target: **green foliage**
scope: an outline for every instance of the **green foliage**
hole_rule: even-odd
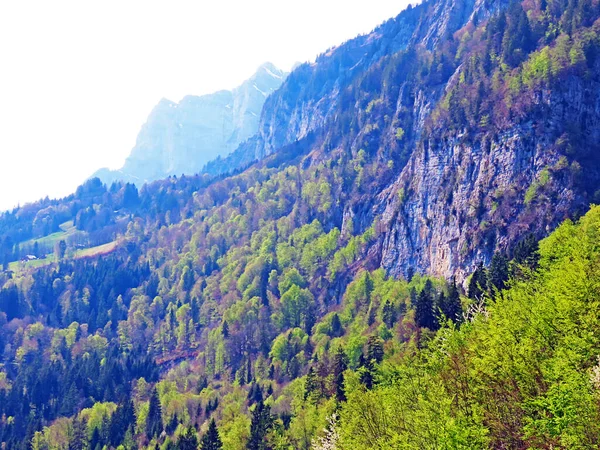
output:
[[[268,435],[273,426],[273,418],[270,411],[271,411],[270,406],[266,405],[261,401],[256,404],[252,414],[252,419],[250,433],[250,438],[247,447],[248,450],[266,450],[270,448],[268,440]]]
[[[198,441],[196,431],[193,427],[188,427],[183,434],[182,433],[177,441],[176,448],[179,450],[198,450]],[[213,446],[208,448],[220,448]],[[203,445],[201,448],[205,448]]]
[[[306,289],[302,289],[294,284],[281,296],[281,302],[285,327],[301,327],[310,332],[315,320],[310,316],[314,306],[314,299],[310,291]]]
[[[306,356],[304,351],[309,341],[308,335],[301,328],[294,328],[284,334],[279,335],[274,341],[269,354],[275,364],[281,367],[282,372],[289,375],[293,378],[298,377],[301,367],[306,363]]]
[[[200,443],[200,450],[220,450],[223,445],[214,419],[211,419],[207,432],[203,436]]]
[[[330,232],[319,237],[312,242],[304,246],[300,260],[300,266],[305,272],[311,276],[316,272],[316,268],[321,266],[329,261],[331,257],[337,248],[340,235],[340,231],[336,228],[330,231]]]
[[[401,141],[403,138],[405,134],[405,132],[403,128],[399,127],[397,129],[396,128],[395,137],[397,141]]]
[[[383,99],[375,99],[371,101],[370,101],[365,110],[366,113],[369,114],[372,112],[375,107],[382,104],[383,103]]]
[[[117,407],[114,403],[96,403],[90,408],[83,409],[80,414],[80,419],[84,421],[87,425],[86,427],[89,438],[91,437],[96,430],[101,430],[105,421],[111,416]]]
[[[525,205],[529,205],[535,199],[537,192],[539,188],[539,183],[535,181],[527,188],[524,198],[524,203]]]
[[[397,194],[399,203],[402,204],[403,204],[406,197],[405,189],[403,188],[399,188]]]
[[[157,436],[161,433],[163,429],[162,412],[161,404],[159,398],[157,389],[155,388],[152,392],[150,399],[149,408],[147,417],[146,422],[146,433],[149,439],[153,438]]]
[[[439,312],[447,319],[459,323],[462,319],[462,307],[459,292],[455,280],[452,281],[448,288],[448,294],[446,295],[442,292],[439,297],[438,304]]]
[[[359,257],[363,254],[365,247],[375,238],[375,232],[372,226],[361,235],[352,237],[344,247],[335,252],[331,261],[328,266],[329,277],[334,280],[338,274],[352,264],[357,261]]]
[[[492,258],[492,259],[488,273],[488,280],[491,287],[499,291],[504,289],[509,278],[509,266],[507,258],[503,254],[496,252]]]
[[[460,329],[450,328],[440,330],[428,348],[415,358],[407,358],[399,365],[380,367],[379,381],[372,390],[365,390],[355,376],[346,382],[348,400],[342,408],[342,425],[340,430],[342,445],[354,448],[494,448],[505,445],[515,448],[531,445],[538,449],[550,445],[566,448],[595,448],[598,444],[598,419],[600,415],[598,404],[598,357],[600,346],[598,317],[600,301],[594,287],[600,279],[597,263],[600,253],[596,243],[600,234],[600,208],[594,208],[577,224],[567,222],[541,243],[539,268],[535,277],[512,281],[509,288],[483,311],[476,313]]]
[[[311,206],[315,208],[322,213],[327,213],[331,207],[333,200],[331,194],[331,186],[327,181],[315,182],[310,181],[302,186],[302,198]]]
[[[300,288],[305,288],[307,285],[306,281],[295,267],[292,267],[284,272],[280,279],[278,287],[281,294],[285,294],[292,286],[296,286]]]
[[[437,330],[438,324],[434,308],[433,288],[430,282],[428,282],[418,295],[415,307],[415,322],[417,326],[430,329],[431,330]]]
[[[335,355],[333,366],[334,368],[333,373],[334,391],[335,397],[338,402],[343,402],[347,400],[345,389],[345,381],[344,376],[346,370],[348,366],[347,359],[346,355],[343,349],[339,347]]]
[[[471,276],[468,286],[468,294],[469,298],[477,300],[481,300],[488,287],[488,281],[487,270],[484,268],[482,263],[479,264]]]

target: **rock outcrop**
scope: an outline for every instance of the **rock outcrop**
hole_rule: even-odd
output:
[[[533,93],[533,107],[526,116],[502,130],[470,136],[465,133],[458,133],[439,139],[425,139],[413,154],[398,179],[380,194],[377,208],[386,231],[381,238],[381,265],[389,272],[397,276],[405,276],[412,271],[424,272],[448,278],[455,275],[461,281],[481,262],[489,263],[495,250],[506,251],[529,232],[542,237],[564,220],[586,211],[590,203],[598,200],[594,186],[600,186],[600,165],[595,155],[600,141],[600,65],[595,65],[594,74],[587,79],[574,76],[564,80],[552,90],[538,90]],[[586,132],[577,146],[587,149],[574,158],[566,157],[564,148],[569,139],[570,124],[581,124]]]
[[[371,146],[372,157],[384,159],[396,145],[396,123],[405,127],[402,158],[393,162],[395,175],[378,173],[381,178],[371,183],[372,192],[352,197],[338,187],[340,223],[331,224],[341,227],[345,234],[361,232],[375,220],[379,221],[379,238],[369,251],[370,259],[396,277],[418,272],[464,280],[479,262],[489,263],[495,251],[509,251],[514,244],[529,233],[542,237],[563,220],[585,211],[591,202],[599,200],[600,164],[595,155],[600,136],[600,70],[597,65],[586,77],[571,75],[550,89],[538,89],[528,93],[530,108],[525,115],[512,118],[501,126],[485,131],[466,125],[461,130],[445,131],[443,127],[424,135],[424,130],[438,102],[459,79],[463,68],[459,66],[438,84],[424,86],[407,79],[394,88],[366,93],[370,75],[375,79],[393,65],[390,61],[398,52],[423,50],[431,52],[468,27],[470,32],[509,5],[508,1],[447,0],[436,2],[425,2],[404,12],[367,35],[359,37],[321,55],[314,64],[305,64],[295,70],[277,92],[265,103],[257,134],[243,144],[228,158],[215,161],[207,167],[209,172],[220,173],[261,160],[294,144],[308,155],[305,165],[320,164],[326,159],[325,153],[338,144],[355,156],[359,149]],[[357,100],[361,96],[370,96],[376,108],[381,108],[378,119],[369,118]],[[352,107],[356,109],[343,138],[336,141],[333,130]],[[577,155],[570,155],[564,148],[571,138],[576,139]],[[570,136],[572,124],[583,124],[584,136]],[[319,135],[318,145],[303,144],[310,133]],[[356,102],[342,105],[345,96]]]
[[[318,56],[315,62],[303,64],[294,69],[281,87],[265,103],[256,135],[244,143],[227,158],[220,158],[208,164],[204,170],[209,173],[219,174],[243,167],[254,161],[261,160],[281,148],[305,137],[310,133],[320,129],[336,117],[342,92],[366,74],[364,73],[384,58],[411,47],[423,46],[430,49],[434,48],[440,40],[452,35],[472,19],[484,20],[508,4],[507,0],[488,2],[481,0],[444,0],[439,2],[427,1],[415,6],[410,6],[396,17],[385,22],[370,33],[355,38]]]

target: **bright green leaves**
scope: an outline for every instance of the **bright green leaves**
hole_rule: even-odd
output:
[[[289,327],[302,327],[309,333],[314,323],[314,298],[309,290],[301,288],[293,283],[290,288],[281,296],[281,304],[285,325]]]

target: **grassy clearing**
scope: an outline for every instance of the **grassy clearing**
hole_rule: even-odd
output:
[[[24,262],[20,261],[16,261],[9,263],[9,270],[10,270],[16,273],[22,270],[32,268],[36,268],[48,265],[55,261],[54,254],[49,254],[44,258],[40,258],[35,260]]]
[[[93,256],[105,254],[112,252],[117,246],[120,241],[116,240],[99,246],[78,250],[73,254],[73,258],[77,259],[78,258]]]
[[[59,227],[62,231],[67,232],[70,230],[75,229],[74,222],[75,221],[71,220],[69,221],[62,223],[64,224],[59,225]]]
[[[84,232],[77,230],[73,223],[73,220],[62,223],[59,227],[61,230],[43,237],[30,239],[26,241],[20,243],[21,247],[32,245],[37,241],[39,245],[52,247],[61,240],[66,240],[71,236],[78,234],[84,234]]]
[[[14,261],[9,264],[9,270],[17,274],[26,270],[45,266],[57,262],[54,253],[50,253],[46,257],[24,262],[25,261]],[[94,247],[78,250],[72,253],[71,257],[75,259],[106,254],[111,252],[116,249],[120,241],[116,240],[111,242]]]

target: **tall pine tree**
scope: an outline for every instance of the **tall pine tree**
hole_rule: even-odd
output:
[[[81,420],[79,420],[76,415],[73,421],[73,433],[72,438],[69,443],[69,450],[83,450],[87,448],[87,432],[85,423]]]
[[[431,281],[427,280],[426,284],[417,297],[417,302],[415,308],[415,322],[418,327],[431,329],[435,331],[438,327],[437,319],[435,314]]]
[[[345,389],[344,384],[344,373],[347,368],[347,362],[346,355],[342,347],[338,347],[334,360],[333,368],[334,376],[333,380],[335,393],[336,398],[338,402],[342,402],[346,401]]]
[[[151,398],[150,399],[149,408],[146,425],[146,431],[148,438],[152,439],[152,438],[157,436],[161,433],[163,429],[162,414],[162,410],[161,406],[160,401],[156,387],[155,387],[152,392]]]
[[[306,377],[305,385],[304,400],[316,404],[321,396],[319,375],[315,371],[313,367],[310,367],[308,373]]]
[[[478,300],[482,299],[484,294],[487,290],[487,272],[483,265],[481,261],[473,273],[469,282],[468,289],[468,297],[472,299]]]
[[[387,299],[382,309],[382,320],[388,328],[392,328],[397,320],[396,310],[393,304]]]
[[[502,290],[506,287],[506,283],[509,277],[509,272],[508,259],[501,253],[497,252],[493,255],[488,274],[490,288],[495,287],[498,291]]]
[[[267,436],[273,425],[273,419],[270,412],[270,406],[265,404],[261,401],[256,404],[256,405],[253,411],[251,424],[250,437],[247,447],[248,450],[267,450],[270,448],[267,441]]]
[[[368,339],[367,346],[367,358],[370,360],[375,360],[376,363],[380,363],[383,360],[384,354],[383,340],[379,336],[375,335],[371,335]]]
[[[186,430],[179,438],[177,442],[177,446],[176,446],[178,450],[198,450],[198,441],[195,428],[189,426]]]
[[[129,400],[124,403],[119,405],[113,414],[111,418],[109,430],[109,439],[111,444],[116,448],[124,440],[126,432],[135,420],[134,406],[132,401]]]
[[[343,335],[344,333],[343,327],[337,313],[334,313],[331,319],[330,332],[330,336],[333,337],[339,337]]]
[[[535,269],[539,260],[539,244],[534,234],[531,233],[523,239],[519,241],[513,250],[512,256],[516,264],[525,266],[531,269]]]
[[[458,323],[462,318],[462,307],[460,301],[460,296],[456,285],[456,281],[457,280],[453,279],[449,287],[447,296],[444,296],[441,292],[438,303],[441,313],[448,319]]]
[[[200,443],[200,450],[220,450],[222,447],[222,442],[214,418],[210,422],[207,432],[203,436]]]

